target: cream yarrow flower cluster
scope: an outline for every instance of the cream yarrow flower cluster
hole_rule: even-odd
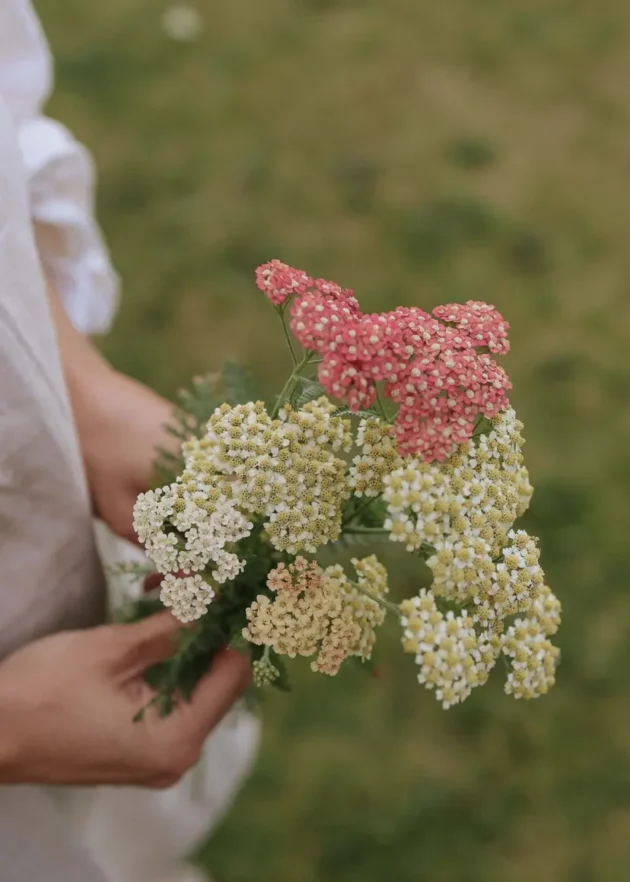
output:
[[[351,559],[358,578],[355,584],[349,581],[341,565],[334,565],[323,571],[322,578],[328,587],[332,586],[341,599],[342,607],[340,612],[331,623],[330,631],[323,640],[318,658],[312,665],[313,670],[331,674],[337,673],[342,662],[349,656],[360,656],[364,661],[370,659],[376,638],[375,629],[385,621],[385,608],[378,603],[388,591],[387,571],[375,555],[360,560]]]
[[[384,599],[388,591],[388,575],[386,569],[374,554],[362,559],[353,558],[351,562],[357,574],[357,581],[356,586],[345,587],[344,596],[345,602],[352,610],[354,619],[359,623],[361,630],[360,637],[354,653],[366,660],[370,659],[376,638],[375,629],[384,623],[386,613],[385,609],[378,601]]]
[[[312,663],[313,670],[333,675],[337,673],[343,661],[352,654],[368,659],[374,642],[374,628],[383,623],[384,613],[376,600],[362,594],[362,589],[368,590],[373,597],[381,597],[387,590],[386,571],[373,555],[362,561],[353,561],[359,580],[355,586],[350,583],[341,566],[335,565],[323,570],[315,563],[300,557],[287,566],[281,563],[268,576],[268,587],[275,596],[259,595],[246,612],[248,624],[242,633],[245,639],[257,645],[268,646],[280,655],[318,656]]]
[[[459,512],[457,501],[452,500],[448,492],[448,478],[440,464],[422,462],[416,459],[409,459],[383,479],[384,487],[383,499],[387,505],[388,516],[383,527],[390,532],[390,541],[404,543],[408,551],[418,550],[424,543],[434,545],[444,535],[449,532],[449,515]]]
[[[402,603],[400,607],[404,650],[415,654],[420,669],[419,682],[436,691],[436,696],[446,708],[465,699],[474,686],[484,684],[501,651],[510,661],[510,669],[505,687],[506,693],[518,698],[531,699],[545,694],[554,683],[560,652],[548,639],[558,630],[561,619],[561,604],[546,584],[538,584],[543,577],[538,562],[538,548],[523,530],[508,534],[513,544],[505,549],[502,562],[497,564],[492,589],[496,594],[473,608],[472,616],[463,609],[457,617],[452,610],[442,613],[434,592],[422,589],[417,597]],[[498,617],[513,615],[525,611],[525,618],[518,618],[501,634],[503,623]]]

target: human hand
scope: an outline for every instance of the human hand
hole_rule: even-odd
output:
[[[199,682],[189,702],[181,702],[169,717],[160,718],[154,708],[149,708],[140,722],[133,722],[134,715],[149,703],[153,693],[143,678],[146,669],[169,656],[175,634],[181,626],[169,613],[162,613],[130,625],[109,625],[89,630],[59,633],[32,643],[0,663],[0,783],[38,783],[74,785],[125,784],[157,788],[171,786],[198,760],[204,740],[248,684],[250,666],[245,658],[227,649],[216,655],[210,672]]]

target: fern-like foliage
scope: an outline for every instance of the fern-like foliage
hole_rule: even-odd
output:
[[[219,381],[219,385],[216,391],[220,393],[220,403],[228,403],[232,406],[262,399],[261,390],[251,371],[232,361],[227,361],[223,366]]]
[[[300,409],[310,402],[315,400],[327,394],[325,389],[321,384],[314,380],[301,377],[292,393],[290,402],[295,409]]]

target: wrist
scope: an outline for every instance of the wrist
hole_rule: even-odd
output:
[[[19,716],[16,712],[10,692],[4,689],[0,683],[0,783],[17,783],[20,779],[20,746],[22,739],[20,733]]]

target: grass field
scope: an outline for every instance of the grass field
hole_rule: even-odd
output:
[[[355,670],[330,682],[298,671],[295,694],[267,701],[265,740],[258,768],[231,814],[203,855],[221,882],[624,882],[630,878],[630,614],[629,571],[630,429],[630,6],[618,0],[483,0],[440,3],[413,0],[198,0],[206,27],[200,41],[186,45],[170,42],[161,31],[162,3],[155,0],[40,0],[39,7],[57,56],[58,86],[51,108],[94,152],[100,172],[99,213],[125,286],[120,319],[104,346],[115,364],[169,394],[188,377],[232,355],[252,365],[271,391],[287,369],[274,317],[252,284],[254,266],[275,256],[354,288],[367,308],[478,298],[493,301],[513,324],[513,352],[506,363],[515,385],[513,402],[526,424],[527,457],[536,490],[528,527],[541,535],[548,580],[565,605],[560,681],[551,696],[526,706],[504,696],[498,680],[448,713],[415,683],[413,663],[399,653],[393,628],[382,643],[379,679]],[[397,588],[420,588],[425,576],[405,562],[397,568]]]

